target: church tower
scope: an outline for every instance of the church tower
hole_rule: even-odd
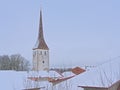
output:
[[[44,39],[43,30],[42,16],[42,12],[40,9],[40,14],[39,29],[38,37],[35,47],[33,49],[33,70],[36,71],[48,71],[49,69],[49,49]]]

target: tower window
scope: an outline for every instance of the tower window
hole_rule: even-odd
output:
[[[47,54],[45,50],[44,54],[46,55]]]
[[[43,60],[42,63],[45,63]]]
[[[42,51],[40,51],[39,54],[42,55]]]

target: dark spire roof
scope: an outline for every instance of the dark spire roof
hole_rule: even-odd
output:
[[[32,49],[40,49],[49,50],[49,49],[44,39],[43,30],[42,17],[42,11],[40,9],[40,17],[39,26],[39,30],[38,39],[36,44],[34,48]]]

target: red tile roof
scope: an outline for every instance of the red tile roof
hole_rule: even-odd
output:
[[[76,74],[77,75],[81,73],[85,72],[85,69],[83,69],[79,67],[76,67],[72,69],[72,73]]]

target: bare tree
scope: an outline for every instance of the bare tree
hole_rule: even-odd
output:
[[[30,64],[28,60],[27,60],[19,54],[15,54],[10,56],[6,55],[0,56],[0,69],[3,70],[10,70],[23,71],[29,70],[29,68]]]
[[[3,70],[9,70],[10,68],[10,59],[8,55],[2,55],[4,56],[0,56],[0,69]]]

